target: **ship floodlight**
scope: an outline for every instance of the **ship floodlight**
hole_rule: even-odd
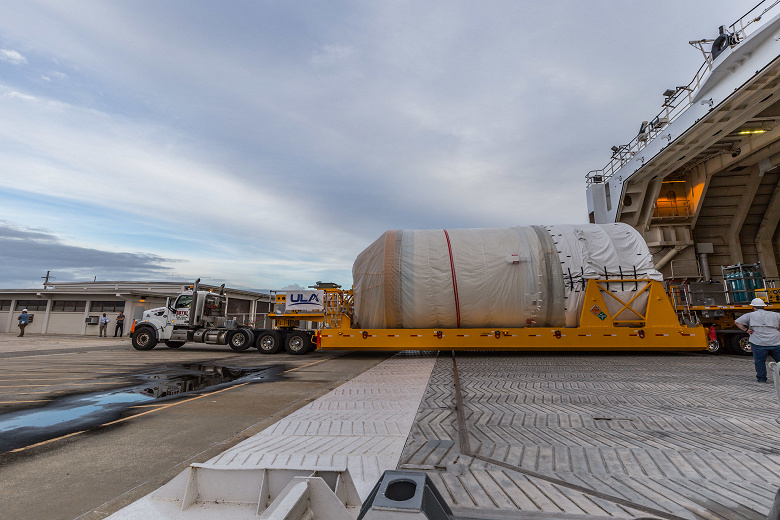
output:
[[[668,98],[669,97],[673,97],[677,90],[675,89],[668,89],[664,91],[663,96]]]

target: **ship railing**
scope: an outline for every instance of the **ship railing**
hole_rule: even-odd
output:
[[[705,49],[705,44],[715,40],[699,40],[688,42],[696,47],[703,53],[705,60],[692,80],[686,85],[667,90],[664,94],[664,100],[661,111],[653,120],[643,122],[640,127],[640,132],[627,145],[612,146],[613,155],[605,167],[599,170],[591,170],[586,175],[586,185],[605,183],[648,144],[659,136],[671,142],[671,134],[664,134],[664,129],[681,115],[693,102],[694,95],[712,71],[712,53]],[[779,4],[780,0],[771,1],[764,0],[728,27],[735,36],[733,46],[738,45],[748,34],[748,27],[757,22],[768,12]],[[761,9],[763,4],[768,4]]]
[[[748,34],[747,28],[751,25],[760,21],[766,13],[779,4],[780,4],[780,0],[776,0],[772,2],[760,9],[763,5],[768,3],[767,0],[763,0],[735,22],[729,26],[730,32],[731,32],[738,36],[739,41],[740,40],[744,39]]]
[[[654,206],[653,218],[664,218],[687,217],[691,216],[693,213],[691,204],[686,200],[681,201],[675,200],[657,200]]]
[[[693,102],[693,96],[711,71],[711,60],[706,60],[688,85],[679,86],[664,93],[668,94],[665,98],[661,111],[652,120],[643,122],[637,135],[628,144],[614,147],[612,157],[606,166],[600,170],[591,170],[586,176],[587,185],[608,181],[620,169],[636,155],[643,150],[645,146],[659,136],[671,141],[671,134],[663,135],[664,129],[681,115]]]

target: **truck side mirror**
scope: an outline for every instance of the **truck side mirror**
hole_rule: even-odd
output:
[[[171,303],[172,305],[171,299],[172,298],[168,297],[166,299],[166,308],[167,308],[172,311],[174,311],[176,310],[172,308]]]

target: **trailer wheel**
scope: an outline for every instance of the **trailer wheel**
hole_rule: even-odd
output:
[[[179,348],[185,344],[186,343],[182,341],[178,341],[168,340],[166,342],[165,340],[165,345],[170,348]]]
[[[710,339],[708,343],[707,354],[718,354],[723,352],[723,341],[721,336],[718,336],[715,340]]]
[[[135,349],[138,350],[144,351],[153,349],[157,343],[157,339],[154,330],[149,327],[143,327],[135,330],[132,339],[132,344]]]
[[[238,329],[233,331],[228,338],[227,342],[231,349],[235,351],[243,351],[247,349],[251,346],[252,340],[252,333],[244,329]]]
[[[734,334],[731,339],[732,340],[731,347],[733,352],[737,354],[746,355],[752,355],[752,348],[749,342],[749,335],[745,334]]]
[[[270,330],[259,334],[255,344],[256,348],[263,354],[273,354],[279,351],[282,346],[282,339],[280,334],[276,331]]]
[[[285,343],[285,349],[289,354],[300,355],[307,353],[311,343],[309,335],[307,333],[299,331],[294,331],[287,335]]]

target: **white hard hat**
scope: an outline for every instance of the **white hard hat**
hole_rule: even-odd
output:
[[[756,298],[751,301],[750,305],[754,307],[764,307],[767,305],[766,304],[763,299],[759,298]]]
[[[28,311],[26,308],[21,311],[23,312],[28,312]]]

